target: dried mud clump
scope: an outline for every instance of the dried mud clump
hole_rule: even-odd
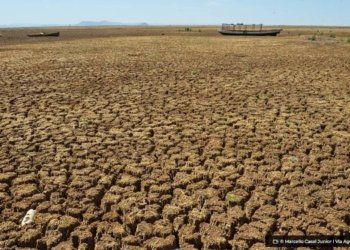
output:
[[[321,234],[348,235],[350,231],[349,209],[350,205],[349,172],[350,133],[349,50],[346,44],[338,43],[327,44],[307,43],[295,37],[259,38],[230,38],[218,36],[205,36],[205,31],[198,35],[121,37],[36,43],[23,45],[7,44],[0,54],[0,249],[146,249],[153,250],[198,249],[264,249],[264,238],[269,234],[290,235],[314,235]],[[32,209],[35,213],[31,223],[21,225],[22,218]]]

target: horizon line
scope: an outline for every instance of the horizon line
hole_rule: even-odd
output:
[[[194,27],[199,26],[197,27],[210,26],[220,26],[224,23],[216,24],[204,24],[206,23],[200,24],[152,24],[145,22],[139,23],[128,23],[112,24],[92,25],[79,25],[79,23],[73,24],[18,24],[0,25],[0,29],[23,28],[39,28],[62,27],[121,27],[125,26],[132,27],[148,27],[171,26],[190,26]],[[302,27],[322,27],[326,28],[329,27],[334,27],[345,28],[350,27],[350,25],[331,25],[319,24],[262,24],[265,26],[279,26]],[[242,23],[245,25],[252,25],[250,24],[246,24]]]

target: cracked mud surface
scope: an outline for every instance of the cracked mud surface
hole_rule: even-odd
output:
[[[0,248],[5,249],[167,249],[263,249],[266,234],[293,235],[341,234],[350,235],[350,76],[350,46],[342,43],[320,44],[287,37],[266,38],[188,37],[147,36],[110,38],[5,46],[0,50]],[[22,228],[19,223],[30,208],[37,210],[33,223]]]

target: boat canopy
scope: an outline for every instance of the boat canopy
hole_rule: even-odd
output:
[[[230,24],[225,23],[223,24],[222,25],[222,30],[260,30],[261,32],[263,24],[242,24],[244,23]]]

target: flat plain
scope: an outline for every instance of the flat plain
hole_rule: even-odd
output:
[[[61,38],[28,38],[25,34],[39,31],[32,29],[0,29],[0,104],[0,249],[142,249],[159,250],[192,249],[265,249],[264,239],[268,235],[350,235],[350,94],[350,28],[287,27],[279,37],[221,37],[213,27],[193,27],[189,30],[182,27],[105,27],[101,28],[61,28]],[[30,208],[36,211],[33,223],[21,227],[21,220]]]

